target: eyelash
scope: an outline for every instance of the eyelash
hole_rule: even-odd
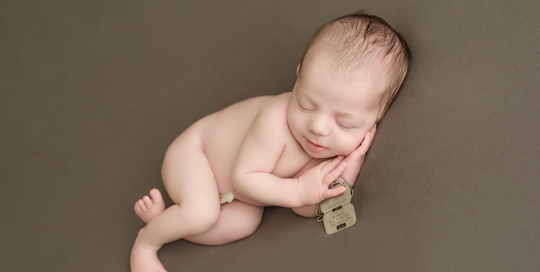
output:
[[[355,128],[353,127],[347,127],[342,125],[338,123],[337,122],[338,126],[340,126],[342,128],[346,130],[351,130]],[[298,102],[299,107],[303,109],[303,110],[310,111],[312,110],[309,110],[304,107],[299,103]]]
[[[299,103],[297,104],[303,109],[307,111],[312,111],[304,107]]]
[[[351,130],[355,127],[347,127],[342,125],[338,123],[339,126],[346,130]]]

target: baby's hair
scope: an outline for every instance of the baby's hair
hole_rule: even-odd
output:
[[[316,31],[306,49],[301,61],[300,69],[301,71],[304,59],[308,53],[324,54],[330,58],[330,66],[335,71],[346,76],[350,76],[359,71],[380,71],[389,77],[390,81],[386,90],[381,96],[380,104],[381,110],[377,118],[377,122],[381,119],[397,93],[409,70],[410,60],[410,51],[403,37],[382,18],[364,13],[364,11],[360,11],[337,18],[323,25]]]

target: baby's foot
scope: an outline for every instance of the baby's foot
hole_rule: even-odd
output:
[[[165,204],[159,190],[153,188],[149,193],[151,197],[145,196],[141,199],[135,203],[134,209],[137,215],[146,223],[150,222],[153,218],[162,213],[165,209]]]
[[[157,250],[159,250],[146,245],[141,241],[140,236],[137,236],[136,240],[132,249],[130,260],[130,266],[132,272],[167,272],[159,260],[157,256]]]

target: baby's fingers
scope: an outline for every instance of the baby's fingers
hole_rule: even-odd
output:
[[[335,197],[342,194],[346,189],[344,186],[340,186],[330,189],[326,190],[323,194],[323,198],[326,199],[330,198]]]
[[[373,137],[371,137],[371,131],[365,138],[361,145],[360,145],[356,151],[359,156],[362,156],[366,154],[372,142]]]
[[[339,175],[343,173],[347,167],[347,163],[344,161],[342,161],[339,165],[327,174],[324,178],[323,182],[323,186],[328,187],[333,181],[339,177]]]
[[[366,148],[364,153],[368,151],[367,150],[371,145],[375,136],[376,132],[376,124],[371,131],[369,133],[369,137],[367,137],[365,145]],[[361,144],[364,145],[364,144],[365,143]]]
[[[328,173],[332,170],[336,168],[345,158],[344,156],[337,156],[336,158],[326,161],[329,162],[325,164],[320,172],[324,175]]]
[[[375,126],[372,130],[373,131],[368,132],[361,144],[358,148],[354,151],[355,155],[361,156],[367,153],[367,152],[373,141],[376,130]]]

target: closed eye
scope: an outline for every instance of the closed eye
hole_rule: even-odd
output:
[[[298,104],[300,108],[303,108],[301,109],[308,111],[312,111],[308,109],[303,106],[297,101]]]
[[[349,127],[338,123],[338,125],[342,128],[346,130],[351,130],[355,128],[353,127]]]

